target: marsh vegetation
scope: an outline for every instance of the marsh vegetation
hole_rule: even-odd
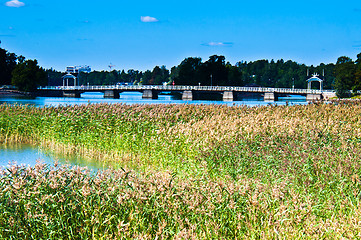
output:
[[[305,238],[359,238],[361,230],[360,194],[361,188],[360,169],[361,137],[361,105],[359,101],[334,104],[317,104],[286,106],[269,106],[259,107],[207,105],[142,105],[96,104],[38,108],[29,106],[0,105],[0,140],[1,144],[24,143],[40,145],[65,154],[76,154],[97,159],[119,167],[92,174],[85,168],[38,164],[34,167],[13,166],[0,172],[0,238],[54,239],[125,238],[214,239]]]

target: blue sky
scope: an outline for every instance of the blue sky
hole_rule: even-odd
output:
[[[186,57],[200,57],[206,61],[211,54],[225,55],[227,61],[233,64],[239,61],[252,61],[262,59],[290,59],[306,65],[335,62],[337,58],[344,55],[355,59],[357,54],[361,52],[361,1],[309,1],[260,1],[256,0],[218,1],[211,0],[205,1],[190,0],[176,1],[150,1],[136,0],[130,1],[108,0],[100,1],[68,0],[56,1],[34,0],[0,0],[0,33],[1,47],[30,59],[37,59],[40,65],[46,68],[52,67],[64,71],[66,66],[77,65],[89,65],[95,70],[107,70],[109,63],[115,64],[115,69],[136,69],[141,70],[152,69],[157,65],[166,65],[168,69],[178,64]]]

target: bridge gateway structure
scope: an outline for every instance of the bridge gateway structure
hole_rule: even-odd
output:
[[[277,101],[279,96],[296,95],[306,96],[307,101],[326,99],[336,96],[334,90],[325,90],[285,88],[248,87],[226,86],[190,86],[168,85],[109,85],[105,86],[71,86],[39,87],[37,91],[38,96],[57,97],[80,97],[81,93],[90,92],[103,92],[105,98],[119,98],[121,92],[142,92],[143,98],[152,99],[157,99],[160,92],[174,92],[182,94],[182,100],[193,100],[197,94],[207,93],[210,94],[221,94],[224,101],[233,101],[238,99],[239,95],[246,93],[257,93],[263,95],[265,101]]]

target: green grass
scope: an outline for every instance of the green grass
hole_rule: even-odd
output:
[[[109,170],[92,175],[84,170],[62,166],[57,167],[38,165],[33,168],[14,167],[2,171],[0,185],[0,238],[64,239],[165,238],[231,239],[306,238],[359,238],[361,178],[360,162],[361,144],[361,103],[356,101],[331,104],[314,104],[302,106],[233,107],[212,105],[137,105],[133,106],[100,104],[96,105],[39,108],[27,106],[0,105],[0,142],[4,144],[19,143],[29,143],[43,146],[58,152],[77,154],[117,166],[120,170]]]

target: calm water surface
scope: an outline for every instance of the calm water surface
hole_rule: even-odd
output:
[[[29,145],[9,145],[5,146],[0,144],[0,168],[6,168],[10,165],[14,163],[18,165],[33,166],[38,162],[44,163],[52,165],[57,161],[60,164],[65,164],[76,165],[84,167],[86,166],[92,170],[101,170],[107,167],[103,165],[97,161],[93,161],[85,159],[75,156],[64,156],[59,154],[55,154],[42,148]]]
[[[201,100],[185,101],[176,99],[173,95],[159,95],[157,100],[142,99],[142,93],[134,92],[121,93],[120,99],[103,99],[103,93],[85,93],[81,95],[81,98],[62,98],[38,97],[34,99],[18,98],[0,98],[0,104],[4,103],[11,104],[32,105],[40,107],[47,106],[52,106],[99,103],[120,103],[132,105],[133,104],[216,104],[235,105],[258,106],[273,104],[282,105],[307,104],[305,97],[295,95],[285,98],[279,98],[279,101],[271,102],[266,102],[261,99],[248,99],[241,101],[236,101],[230,102],[210,100]],[[67,157],[58,155],[37,147],[26,145],[21,145],[17,146],[0,146],[0,167],[7,167],[10,162],[15,162],[20,165],[22,164],[34,166],[38,160],[52,165],[56,160],[61,164],[70,164],[74,165],[87,166],[91,169],[102,169],[105,167],[98,162],[86,160],[75,156]]]
[[[279,101],[271,102],[266,102],[261,99],[254,99],[250,98],[242,101],[234,101],[226,102],[228,101],[205,100],[195,100],[191,101],[177,100],[174,96],[170,95],[159,95],[157,99],[142,99],[142,93],[134,92],[125,92],[120,95],[120,99],[103,99],[103,93],[85,93],[81,95],[81,98],[70,98],[42,97],[38,97],[34,99],[18,98],[0,98],[0,103],[17,104],[26,104],[38,106],[48,106],[71,105],[77,104],[100,103],[120,103],[132,105],[133,104],[213,104],[236,105],[259,106],[272,104],[283,105],[287,103],[291,105],[296,104],[307,104],[305,97],[295,95],[285,98],[279,98]]]

